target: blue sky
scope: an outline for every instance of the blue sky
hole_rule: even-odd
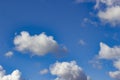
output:
[[[52,70],[49,69],[51,65],[57,63],[56,61],[61,62],[59,63],[65,62],[69,63],[71,66],[72,62],[70,61],[75,61],[75,65],[81,67],[86,76],[88,76],[93,80],[102,80],[100,79],[107,80],[119,80],[120,78],[119,76],[114,75],[115,71],[119,71],[117,75],[120,75],[120,62],[119,64],[120,56],[120,46],[119,48],[120,42],[120,19],[118,19],[120,16],[120,4],[119,6],[120,1],[116,0],[112,2],[111,0],[98,0],[98,2],[94,0],[51,0],[13,0],[9,1],[5,0],[3,1],[1,0],[0,3],[0,56],[0,65],[6,70],[6,74],[4,76],[11,74],[14,70],[18,69],[21,73],[22,78],[26,80],[55,80],[56,77],[58,77],[56,80],[61,80],[65,78],[56,73],[53,74],[52,71],[57,65],[53,67],[52,66]],[[26,34],[30,34],[27,38],[23,38]],[[51,40],[50,36],[54,37]],[[65,80],[71,80],[66,78]],[[6,78],[5,80],[10,80]],[[86,78],[82,80],[87,80]],[[45,43],[45,45],[41,43]],[[110,71],[112,72],[110,75]],[[62,69],[63,67],[59,68]],[[40,73],[43,72],[43,74]],[[71,78],[77,80],[77,79]],[[18,80],[20,79],[15,79]]]

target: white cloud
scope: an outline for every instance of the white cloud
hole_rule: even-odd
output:
[[[54,39],[53,36],[48,36],[44,33],[42,33],[38,35],[33,35],[33,36],[28,33],[29,32],[23,31],[22,30],[21,34],[16,36],[14,40],[14,43],[17,50],[23,52],[29,52],[33,54],[31,55],[37,55],[41,56],[46,54],[49,53],[53,53],[64,52],[65,51],[63,47],[62,49]]]
[[[110,71],[109,73],[110,77],[116,79],[116,80],[120,80],[120,60],[116,60],[114,61],[113,62],[113,66],[117,69],[119,70],[115,71]]]
[[[114,64],[114,67],[120,70],[120,60],[115,60],[117,61],[114,61],[113,66]]]
[[[40,74],[43,75],[48,73],[48,69],[44,69],[40,71]]]
[[[116,71],[114,72],[109,72],[109,75],[113,78],[117,80],[120,80],[120,71]]]
[[[12,57],[13,56],[13,52],[11,51],[7,51],[9,52],[5,53],[5,56],[8,57]]]
[[[91,80],[91,77],[87,76],[87,80]]]
[[[21,72],[19,70],[15,70],[10,74],[6,75],[5,72],[5,71],[1,65],[0,68],[0,80],[21,80]]]
[[[117,3],[115,2],[119,0],[96,0],[96,2],[95,9],[100,8],[100,5],[103,4],[108,5],[106,6],[111,6],[115,3]]]
[[[98,13],[98,17],[103,20],[111,23],[114,25],[115,25],[115,24],[120,22],[120,17],[119,19],[120,15],[120,6],[114,6],[112,7],[108,7],[105,11],[101,11],[101,9]]]
[[[94,7],[96,8],[94,9],[100,9],[102,7],[100,6],[104,6],[101,4],[105,4],[107,6],[105,7],[110,7],[118,5],[120,5],[120,1],[118,0],[96,0],[96,3]]]
[[[80,45],[85,45],[86,43],[84,40],[80,39],[79,42]]]
[[[52,75],[56,75],[58,77],[54,80],[87,80],[87,77],[81,68],[81,67],[78,66],[75,61],[70,61],[72,62],[57,62],[50,67],[50,71]]]
[[[109,46],[101,42],[100,45],[100,49],[99,53],[98,58],[99,59],[111,60],[113,62],[113,66],[117,69],[119,70],[116,71],[110,71],[109,73],[110,77],[115,79],[116,80],[120,80],[120,46],[109,47]]]
[[[100,45],[99,58],[106,59],[115,59],[120,58],[120,46],[109,47],[109,46],[101,42]]]
[[[117,80],[120,80],[120,60],[116,60],[114,61],[113,62],[113,66],[117,69],[119,70],[115,71],[110,71],[109,73],[110,77],[111,77]]]
[[[94,9],[97,10],[97,14],[98,18],[102,21],[100,22],[112,24],[112,26],[117,26],[115,25],[120,24],[120,17],[119,19],[120,15],[119,16],[120,12],[120,0],[75,0],[76,3],[81,3],[92,2],[96,2],[95,6],[94,4]],[[96,25],[96,23],[93,22],[91,23]]]
[[[96,0],[96,5],[94,6],[96,10],[97,8],[98,10],[98,14],[97,14],[100,19],[101,20],[106,23],[111,23],[109,24],[115,25],[120,23],[120,18],[119,20],[120,14],[119,16],[120,12],[120,0]],[[103,9],[104,7],[104,11]]]

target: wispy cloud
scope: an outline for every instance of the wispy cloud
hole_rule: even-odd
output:
[[[50,71],[48,69],[44,69],[40,71],[40,74],[43,75],[48,73]]]
[[[80,39],[78,43],[80,43],[78,44],[83,46],[86,45],[86,42],[82,39]]]
[[[89,62],[93,67],[98,69],[102,69],[102,61],[101,63],[97,56],[95,57],[91,60]]]
[[[5,53],[5,56],[7,57],[11,57],[15,54],[11,51],[7,51],[9,52]]]

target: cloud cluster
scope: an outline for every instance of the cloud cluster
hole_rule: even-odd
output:
[[[90,2],[97,3],[94,5],[94,9],[97,11],[97,15],[100,20],[104,23],[108,23],[113,25],[111,26],[114,26],[118,24],[120,24],[120,17],[119,19],[120,15],[119,16],[120,12],[120,0],[75,0],[76,3],[83,3]]]
[[[101,59],[112,60],[113,62],[113,66],[117,69],[119,70],[115,71],[110,71],[109,74],[111,77],[117,80],[120,80],[120,46],[109,47],[109,46],[101,42],[100,44],[100,48],[99,55],[98,54],[99,59]]]
[[[120,12],[120,0],[96,0],[95,10],[96,9],[98,9],[98,14],[97,14],[99,18],[103,21],[107,23],[109,23],[113,25],[119,24],[120,22],[120,17],[119,19],[120,15],[119,16]]]
[[[44,55],[48,53],[54,53],[63,52],[67,50],[63,47],[62,49],[54,39],[53,36],[48,36],[44,33],[42,33],[38,35],[31,35],[27,32],[26,31],[22,31],[20,35],[17,35],[14,39],[14,43],[17,50],[23,52],[29,52],[33,54],[31,55],[36,55],[40,56]]]
[[[11,74],[7,75],[6,76],[5,71],[1,65],[0,67],[0,80],[22,80],[21,77],[21,72],[18,70],[14,70]]]
[[[55,64],[51,65],[50,70],[50,71],[52,75],[56,75],[58,77],[54,80],[87,80],[87,76],[86,75],[81,68],[81,67],[78,66],[75,61],[70,61],[72,62],[56,62]],[[88,80],[90,79],[89,77]]]

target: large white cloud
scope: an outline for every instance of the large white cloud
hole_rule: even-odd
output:
[[[110,77],[111,77],[117,80],[120,80],[120,46],[109,47],[109,46],[101,42],[100,44],[100,48],[99,55],[98,54],[99,59],[103,59],[110,60],[113,62],[113,66],[117,69],[119,70],[116,71],[110,71],[109,73]]]
[[[75,61],[70,61],[72,62],[57,62],[50,67],[50,71],[52,75],[56,75],[58,77],[54,80],[87,80],[87,77],[81,68],[81,67],[78,66]]]
[[[21,76],[21,72],[19,70],[15,70],[10,74],[6,75],[5,71],[1,65],[0,68],[0,80],[22,80]]]
[[[119,24],[120,22],[120,17],[119,19],[120,15],[119,16],[120,12],[120,0],[96,0],[95,10],[96,9],[98,9],[98,14],[97,14],[99,18],[103,21],[107,23],[109,23],[113,25]],[[104,5],[104,9],[103,11],[103,7]],[[102,5],[102,9],[101,7]]]
[[[99,57],[105,59],[116,59],[120,58],[120,46],[109,47],[109,46],[104,43],[101,42],[100,45]]]
[[[120,15],[120,6],[115,6],[111,7],[106,8],[106,10],[105,11],[101,11],[101,9],[98,13],[98,15],[100,19],[105,20],[108,22],[109,22],[114,25],[118,23],[120,23],[120,17],[119,19]]]
[[[92,2],[96,2],[95,6],[94,4],[94,8],[97,12],[97,15],[100,20],[104,23],[109,23],[113,25],[113,26],[117,26],[115,25],[120,24],[120,17],[119,19],[120,15],[119,16],[120,12],[120,0],[75,0],[75,2],[80,3]]]
[[[17,50],[23,52],[29,52],[33,54],[31,55],[37,55],[41,56],[47,54],[47,53],[51,53],[54,52],[52,53],[62,52],[63,51],[64,53],[65,49],[64,46],[62,49],[54,39],[53,36],[48,36],[44,33],[42,33],[38,35],[33,35],[33,36],[28,33],[29,32],[23,31],[22,30],[21,34],[16,36],[14,40],[14,43]]]

